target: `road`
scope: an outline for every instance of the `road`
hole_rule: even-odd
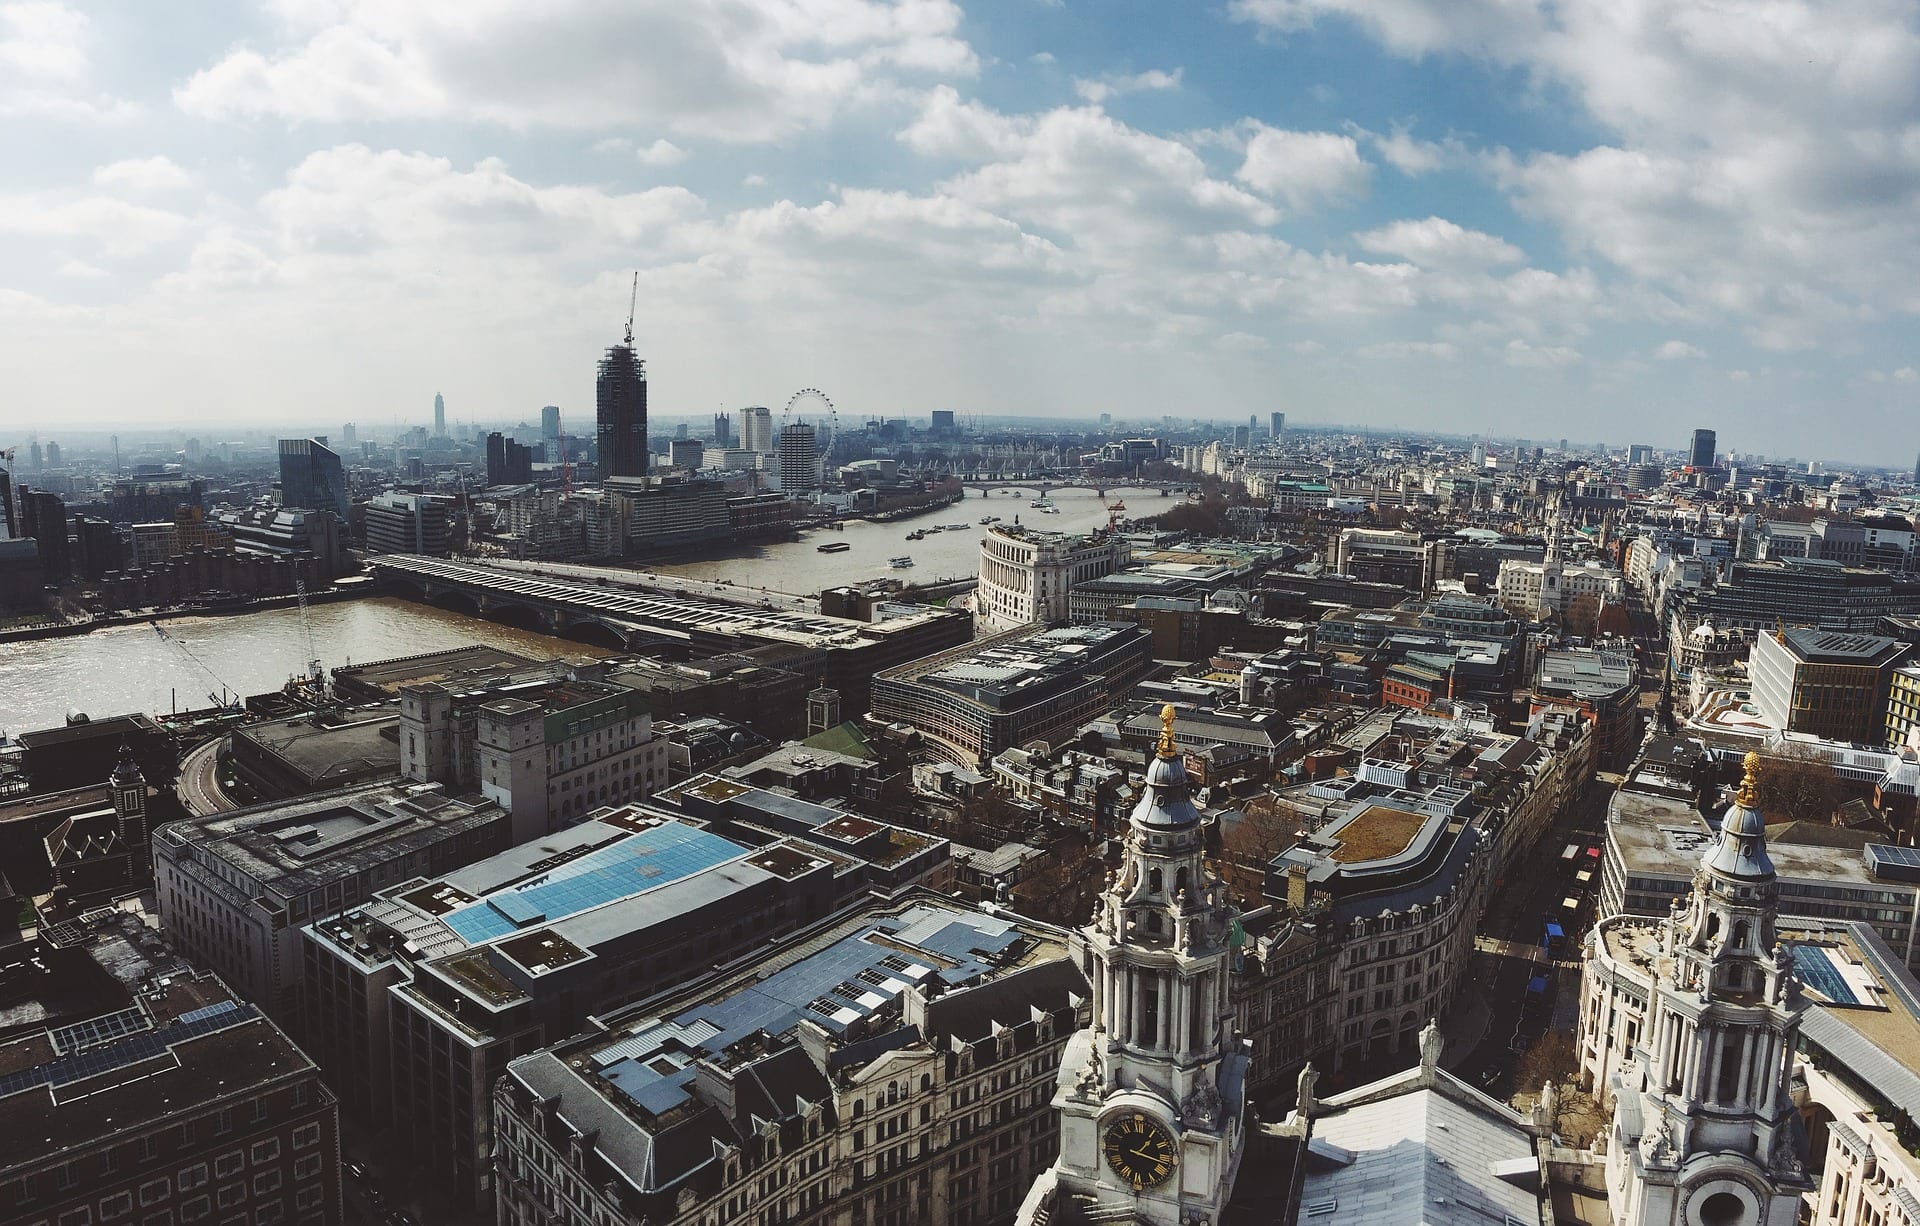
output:
[[[226,749],[229,738],[219,737],[206,742],[189,752],[181,761],[176,790],[179,799],[189,816],[204,816],[231,810],[240,806],[225,795],[219,785],[217,772],[220,754]]]

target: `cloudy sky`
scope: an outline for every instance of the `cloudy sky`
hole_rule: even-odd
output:
[[[634,269],[656,412],[708,413],[819,386],[855,416],[927,412],[1238,417],[1280,408],[1296,419],[1679,446],[1692,425],[1717,426],[1724,449],[1895,461],[1920,449],[1920,3],[1885,0],[620,0],[277,0],[266,4],[0,1],[0,426],[205,421],[334,424],[423,420],[439,390],[456,418],[512,419],[549,402],[589,414],[596,351],[620,336]]]

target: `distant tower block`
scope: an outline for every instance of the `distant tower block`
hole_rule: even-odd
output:
[[[808,711],[808,735],[815,735],[837,726],[841,723],[841,696],[838,690],[821,686],[810,692],[807,697]]]

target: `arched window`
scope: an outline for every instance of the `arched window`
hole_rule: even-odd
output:
[[[1736,922],[1733,931],[1732,945],[1737,949],[1745,949],[1749,943],[1750,927],[1748,921],[1743,920]]]
[[[1162,918],[1158,911],[1149,912],[1148,923],[1148,928],[1151,933],[1159,934],[1162,930]]]
[[[1161,894],[1163,881],[1161,868],[1155,867],[1149,871],[1149,889],[1152,894]]]
[[[1720,931],[1720,916],[1716,913],[1709,915],[1705,935],[1708,940],[1714,939]]]
[[[857,1120],[862,1117],[863,1113],[864,1103],[863,1099],[857,1098],[853,1101],[852,1108],[852,1117]]]
[[[1188,868],[1182,867],[1176,871],[1175,884],[1176,892],[1186,891],[1188,885]]]

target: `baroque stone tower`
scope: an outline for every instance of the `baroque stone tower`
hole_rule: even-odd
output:
[[[1247,1062],[1229,1001],[1229,976],[1238,920],[1221,882],[1204,860],[1204,825],[1190,798],[1188,777],[1173,738],[1174,707],[1166,706],[1157,754],[1148,765],[1146,788],[1128,823],[1122,867],[1101,895],[1085,937],[1092,982],[1092,1024],[1068,1042],[1054,1104],[1061,1117],[1061,1154],[1054,1167],[1037,1182],[1020,1215],[1022,1223],[1134,1222],[1159,1226],[1212,1226],[1232,1193],[1244,1144],[1244,1090]]]
[[[1608,1154],[1609,1199],[1617,1226],[1793,1226],[1809,1181],[1804,1128],[1790,1099],[1788,1077],[1805,1007],[1790,954],[1776,939],[1778,889],[1757,799],[1758,754],[1749,753],[1743,783],[1715,841],[1696,871],[1690,896],[1663,925],[1643,1045],[1621,1075]]]

